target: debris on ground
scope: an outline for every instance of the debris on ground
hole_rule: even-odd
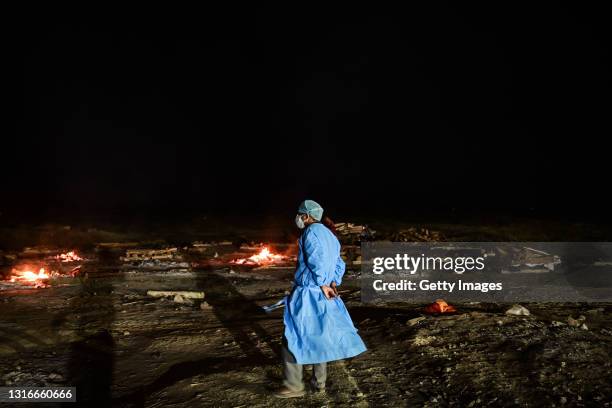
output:
[[[131,263],[124,265],[124,268],[135,268],[149,270],[186,270],[190,267],[190,263],[186,262],[176,261],[152,260],[135,263]]]
[[[173,299],[174,303],[182,304],[186,304],[190,305],[194,303],[193,302],[192,298],[186,297],[180,294],[176,294]]]
[[[422,321],[427,319],[423,316],[419,316],[408,320],[406,323],[409,326],[414,326],[421,322]]]
[[[503,256],[512,256],[511,266],[507,269],[503,269],[501,273],[546,273],[554,271],[556,265],[561,264],[561,258],[556,255],[547,253],[547,252],[527,247],[521,247],[501,248],[501,247],[496,250]]]
[[[171,297],[180,296],[187,299],[204,299],[205,295],[205,292],[189,291],[167,291],[147,290],[147,296],[158,298],[167,297]]]
[[[233,243],[230,241],[210,242],[194,241],[190,247],[185,248],[190,252],[200,253],[204,253],[218,249],[220,247],[232,247]]]
[[[529,310],[523,306],[518,304],[514,304],[507,310],[505,312],[506,315],[521,316],[528,316],[531,314]]]
[[[581,327],[584,323],[586,321],[586,317],[584,315],[580,315],[579,317],[575,319],[571,316],[568,316],[567,320],[567,324],[572,327]]]
[[[121,257],[120,260],[127,263],[132,262],[138,262],[158,260],[173,260],[180,259],[178,252],[178,248],[172,247],[173,248],[155,249],[135,249],[127,250],[125,256]]]
[[[130,248],[134,248],[140,245],[140,243],[136,242],[100,242],[96,244],[96,250],[100,251],[101,250],[112,250]]]
[[[56,249],[45,246],[36,246],[34,247],[25,247],[19,255],[22,258],[39,257],[56,255],[59,251]]]

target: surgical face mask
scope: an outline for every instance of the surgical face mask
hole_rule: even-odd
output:
[[[295,219],[295,223],[298,228],[301,229],[305,228],[305,224],[302,218],[302,216],[301,214],[297,214]]]

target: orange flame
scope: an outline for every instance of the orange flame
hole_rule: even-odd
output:
[[[20,271],[15,269],[12,270],[11,282],[18,282],[28,284],[32,284],[38,287],[43,287],[48,286],[43,282],[51,277],[46,272],[44,268],[40,268],[37,274],[29,269],[24,270]]]
[[[68,251],[70,252],[60,254],[55,257],[56,259],[61,261],[62,262],[73,262],[82,260],[75,251]]]
[[[260,252],[248,258],[244,258],[238,259],[232,262],[236,264],[246,264],[250,263],[261,264],[269,264],[283,261],[287,258],[282,255],[272,253],[267,247],[263,247]]]
[[[265,246],[259,253],[252,256],[249,259],[257,263],[267,263],[271,262],[283,260],[283,256],[276,254],[271,253],[269,249]]]
[[[455,307],[451,305],[449,305],[446,301],[442,299],[438,299],[433,303],[425,307],[424,310],[425,313],[433,314],[440,313],[452,313],[457,311]]]

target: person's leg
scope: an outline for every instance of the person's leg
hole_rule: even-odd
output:
[[[294,357],[283,343],[282,351],[283,365],[283,370],[284,376],[283,385],[292,391],[301,391],[305,388],[302,380],[303,374],[303,367],[301,364],[297,364]]]
[[[327,362],[316,364],[313,365],[313,375],[311,381],[311,385],[315,391],[324,391],[326,382],[327,372]]]

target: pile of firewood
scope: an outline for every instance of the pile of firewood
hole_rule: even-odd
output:
[[[393,233],[388,237],[390,241],[397,242],[439,242],[444,241],[444,238],[440,232],[431,230],[424,228],[409,227],[411,228],[398,231]]]
[[[119,258],[124,262],[137,262],[157,260],[176,260],[180,258],[178,252],[178,248],[174,247],[175,248],[153,249],[131,249],[126,251],[126,256]]]
[[[368,227],[367,225],[358,225],[351,223],[343,223],[335,223],[335,229],[337,234],[343,242],[351,243],[355,243],[364,240],[371,240],[376,232]]]

